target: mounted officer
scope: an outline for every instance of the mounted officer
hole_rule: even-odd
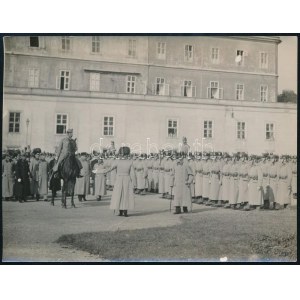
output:
[[[70,155],[74,155],[78,148],[77,147],[76,140],[72,139],[73,135],[73,129],[68,129],[67,132],[67,137],[63,138],[60,143],[57,150],[57,157],[58,157],[56,165],[53,168],[53,173],[56,173],[61,166],[62,162]],[[81,163],[77,157],[75,157],[75,161],[77,166],[78,171],[77,173],[77,177],[81,177],[80,174],[80,170],[82,169],[82,165]]]

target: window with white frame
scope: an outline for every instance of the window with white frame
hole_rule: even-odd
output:
[[[155,84],[153,86],[153,94],[156,95],[169,95],[169,85],[165,83],[165,79],[157,76]]]
[[[61,69],[60,74],[57,78],[56,84],[56,88],[62,90],[69,90],[70,88],[70,71],[68,70],[62,70]]]
[[[59,113],[60,114],[56,114],[56,134],[65,134],[68,128],[68,116],[67,114]]]
[[[235,62],[239,65],[243,65],[244,63],[245,51],[243,50],[238,50],[236,51],[236,55]]]
[[[237,139],[245,139],[245,122],[237,122]]]
[[[20,112],[9,112],[9,133],[19,133],[20,131]]]
[[[114,134],[114,117],[112,116],[105,116],[103,120],[103,135],[106,136],[113,136]]]
[[[274,140],[274,124],[272,123],[266,123],[266,139],[269,140]]]
[[[266,85],[261,85],[260,88],[260,98],[261,102],[267,102],[268,100],[268,86]]]
[[[128,56],[132,57],[136,57],[136,47],[137,41],[133,39],[129,39],[128,44]]]
[[[168,119],[168,137],[171,138],[177,138],[178,130],[178,120],[176,119]]]
[[[95,73],[91,72],[90,75],[90,91],[100,91],[100,73]]]
[[[203,137],[206,138],[212,138],[213,136],[213,122],[210,120],[205,120],[204,122],[204,126]]]
[[[70,37],[66,36],[62,36],[61,39],[61,46],[63,51],[69,51],[71,48],[71,41]]]
[[[236,100],[244,100],[244,84],[236,84]]]
[[[184,60],[190,62],[188,61],[193,61],[193,45],[185,45],[184,50]]]
[[[92,53],[100,53],[100,37],[98,36],[93,36],[92,39]]]
[[[39,48],[40,47],[39,38],[38,36],[30,36],[29,39],[29,43],[30,47],[37,48]]]
[[[165,59],[166,57],[166,43],[164,42],[158,42],[157,45],[157,58],[160,59]]]
[[[192,81],[190,80],[186,80],[183,82],[183,86],[181,88],[181,96],[186,97],[195,97],[196,95],[196,87],[192,85]]]
[[[223,88],[220,88],[219,86],[219,82],[217,81],[212,81],[211,80],[210,85],[207,89],[207,95],[209,99],[223,99]]]
[[[38,88],[39,86],[39,69],[34,68],[30,68],[29,70],[28,77],[28,87],[34,88]]]
[[[268,67],[268,53],[266,52],[260,52],[260,68],[265,69],[269,68]]]
[[[212,48],[211,53],[211,58],[213,63],[218,63],[219,61],[219,48]]]
[[[127,78],[127,80],[126,93],[130,93],[134,94],[135,93],[136,83],[136,76],[128,75]]]

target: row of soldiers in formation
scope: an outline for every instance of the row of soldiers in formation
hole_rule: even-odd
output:
[[[260,156],[253,155],[249,156],[245,153],[237,153],[230,156],[226,153],[204,153],[198,152],[194,154],[174,153],[162,150],[159,154],[151,154],[131,155],[133,169],[132,180],[132,185],[136,194],[144,195],[148,192],[162,194],[163,198],[172,199],[175,193],[176,177],[175,169],[179,162],[185,164],[188,178],[178,179],[187,181],[189,192],[184,194],[184,202],[188,204],[183,207],[184,211],[191,209],[191,202],[200,204],[247,210],[257,208],[267,207],[271,209],[278,209],[286,207],[291,203],[291,199],[297,197],[297,157],[284,155],[280,157],[272,154],[264,154]],[[49,183],[51,171],[56,161],[55,154],[43,153],[39,149],[29,153],[6,153],[2,162],[2,198],[8,200],[14,197],[17,201],[24,202],[28,196],[35,196],[37,201],[43,198],[46,202],[49,188],[54,198],[56,191],[61,189],[60,179],[55,178]],[[85,201],[88,194],[94,194],[99,202],[108,190],[113,190],[117,174],[116,168],[112,168],[118,163],[118,155],[106,155],[82,153],[77,155],[82,164],[81,177],[76,179],[75,193],[80,201]]]

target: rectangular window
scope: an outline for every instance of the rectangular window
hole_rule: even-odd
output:
[[[155,84],[153,86],[153,94],[156,95],[169,95],[169,85],[167,84],[165,84],[165,79],[163,78],[159,78],[159,76],[156,80]]]
[[[57,77],[56,88],[62,90],[69,90],[70,88],[70,71],[66,70],[62,70],[60,71],[60,75],[61,76]]]
[[[235,61],[237,64],[238,65],[243,65],[244,63],[245,51],[243,50],[237,50],[236,52],[236,56]]]
[[[268,67],[268,53],[266,52],[260,52],[260,68],[265,69],[269,68]]]
[[[218,63],[219,61],[219,48],[212,48],[211,57],[213,63]]]
[[[34,88],[38,88],[39,86],[39,69],[31,68],[30,70],[29,68],[28,81],[28,87]]]
[[[237,122],[237,139],[245,139],[245,122]]]
[[[171,138],[177,138],[178,128],[178,121],[175,119],[169,119],[168,122],[168,137]]]
[[[70,37],[66,36],[62,36],[61,38],[61,42],[62,50],[65,51],[69,51],[71,48],[71,42]]]
[[[244,100],[244,85],[242,84],[236,84],[236,100]]]
[[[211,121],[204,121],[204,130],[203,134],[204,138],[212,138],[213,136],[213,122]]]
[[[39,37],[37,36],[31,36],[29,37],[30,41],[30,47],[39,48],[40,44],[39,46]]]
[[[9,132],[12,133],[19,133],[20,131],[20,112],[10,112],[9,115]]]
[[[98,36],[93,36],[92,39],[92,53],[100,53],[100,37]]]
[[[100,73],[90,73],[90,91],[100,91]]]
[[[166,43],[164,42],[158,42],[157,45],[157,58],[160,59],[165,59],[166,57]]]
[[[130,39],[129,38],[128,45],[128,56],[132,57],[136,57],[136,40]]]
[[[223,88],[219,88],[219,82],[217,81],[212,81],[211,80],[210,85],[207,89],[208,98],[211,99],[223,99]]]
[[[189,61],[189,62],[193,61],[193,46],[191,45],[185,45],[184,52],[184,59],[185,61]]]
[[[113,136],[114,134],[114,117],[110,116],[105,116],[103,120],[103,135],[106,136]]]
[[[261,85],[260,88],[260,98],[261,102],[267,102],[268,100],[268,86],[266,85]]]
[[[68,120],[68,115],[66,114],[57,114],[56,117],[56,134],[65,134],[67,130]]]
[[[269,140],[274,140],[274,124],[272,123],[267,123],[266,126],[266,139]]]
[[[186,80],[183,82],[183,86],[181,88],[181,96],[186,97],[196,97],[196,87],[194,86],[192,86],[192,81],[190,80]]]
[[[126,93],[130,93],[134,94],[135,93],[136,81],[136,76],[134,76],[128,75],[127,78],[127,82]]]

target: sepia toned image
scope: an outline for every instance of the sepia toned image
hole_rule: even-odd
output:
[[[247,262],[297,262],[297,36],[211,35],[127,35],[43,35],[4,36],[4,62],[2,140],[2,178],[3,262],[71,262],[75,263],[170,262]]]

